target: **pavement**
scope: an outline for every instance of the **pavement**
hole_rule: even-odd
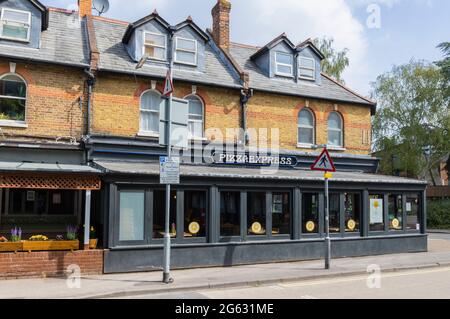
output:
[[[231,288],[257,287],[281,284],[290,284],[307,280],[331,280],[341,277],[361,275],[368,275],[368,265],[378,265],[381,269],[383,274],[406,271],[434,269],[450,267],[450,234],[431,234],[429,241],[429,251],[425,253],[403,254],[337,259],[332,260],[332,270],[324,270],[324,264],[323,260],[299,262],[242,266],[199,269],[176,270],[172,272],[174,284],[166,285],[161,283],[162,273],[156,272],[120,274],[71,278],[25,279],[0,281],[0,298],[30,299],[47,299],[58,298],[62,299],[93,298],[125,298],[172,293],[176,293],[202,290]]]

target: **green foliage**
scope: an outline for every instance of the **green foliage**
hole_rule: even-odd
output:
[[[407,64],[393,67],[392,71],[379,76],[373,86],[373,97],[379,102],[379,110],[374,118],[373,125],[374,147],[381,159],[381,169],[383,173],[390,174],[393,170],[393,156],[398,157],[396,170],[407,172],[409,177],[423,178],[430,169],[437,168],[441,160],[450,151],[450,125],[449,98],[441,88],[445,80],[439,68],[434,65],[421,61],[412,61]],[[424,155],[424,148],[431,146],[431,154],[427,160]]]
[[[322,62],[322,71],[327,74],[331,76],[341,83],[345,83],[342,78],[342,74],[349,65],[348,50],[347,48],[341,51],[336,51],[333,47],[334,39],[325,37],[320,39],[314,39],[313,42],[316,47],[321,51],[325,58]]]
[[[439,50],[440,49],[441,49],[444,55],[444,59],[435,63],[440,68],[443,75],[446,80],[443,86],[443,90],[444,90],[446,95],[449,96],[450,94],[450,42],[445,42],[438,45]]]
[[[438,199],[434,200],[427,200],[427,220],[428,228],[441,229],[450,229],[450,199]]]

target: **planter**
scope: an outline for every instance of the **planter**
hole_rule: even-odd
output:
[[[73,241],[23,241],[23,251],[29,251],[27,252],[36,251],[64,251],[68,250],[73,251],[79,249],[79,243],[78,239]]]
[[[17,252],[23,250],[23,243],[21,242],[6,242],[4,243],[0,243],[0,252]]]
[[[98,239],[90,239],[89,242],[89,249],[96,249],[97,247]]]

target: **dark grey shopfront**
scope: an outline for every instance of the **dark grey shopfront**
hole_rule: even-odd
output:
[[[324,209],[323,174],[299,168],[282,169],[275,175],[262,175],[260,169],[241,166],[210,165],[182,165],[181,184],[175,187],[171,195],[171,205],[172,267],[181,268],[317,259],[324,257]],[[330,221],[333,239],[332,252],[333,257],[356,256],[427,251],[425,191],[426,184],[419,181],[359,172],[337,172],[331,182]],[[95,160],[95,166],[104,172],[103,211],[105,222],[104,242],[108,249],[105,253],[105,273],[160,269],[162,262],[162,244],[165,201],[165,190],[159,183],[159,164],[155,162]]]

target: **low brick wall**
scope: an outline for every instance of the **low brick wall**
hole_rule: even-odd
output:
[[[64,251],[42,252],[36,252],[4,253],[0,253],[0,279],[31,278],[39,278],[63,276],[68,274],[68,267],[71,265],[79,265],[82,275],[97,275],[103,273],[103,250],[91,250],[87,251],[78,251],[70,252]]]

